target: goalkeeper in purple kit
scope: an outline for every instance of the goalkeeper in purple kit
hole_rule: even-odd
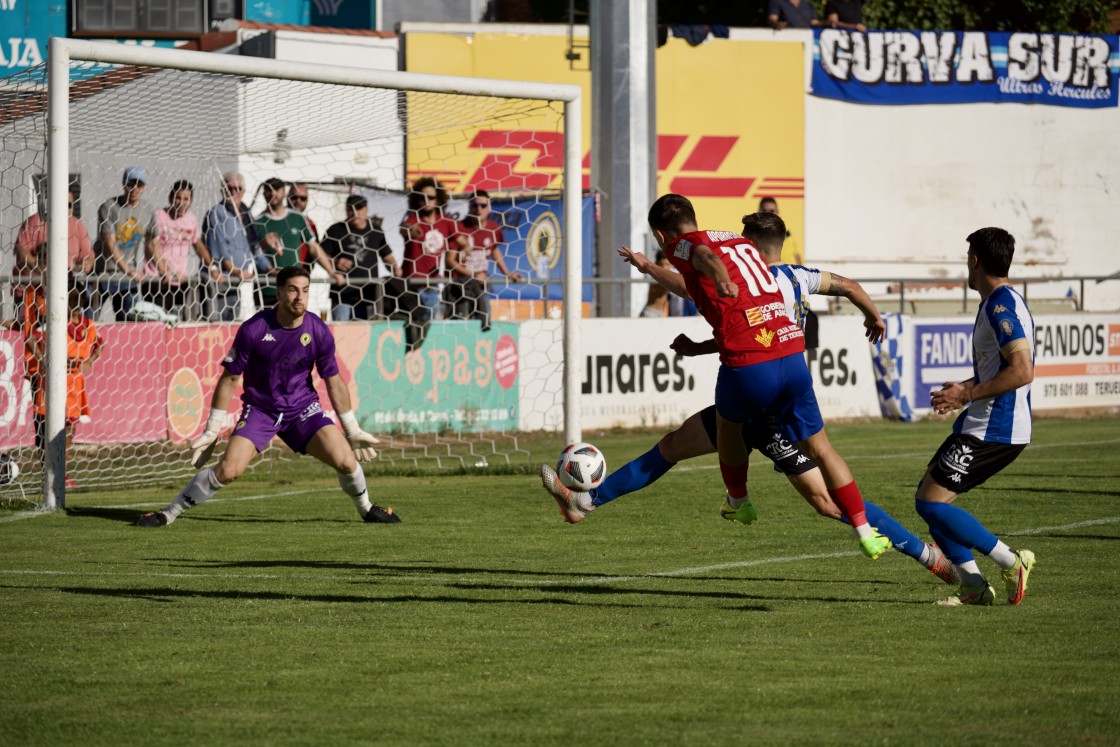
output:
[[[261,311],[242,324],[223,363],[225,372],[217,382],[205,431],[191,443],[194,467],[202,469],[212,453],[225,420],[227,406],[239,384],[243,386],[241,414],[224,454],[215,467],[198,472],[166,508],[141,516],[137,523],[144,527],[163,527],[173,522],[185,511],[212,498],[216,492],[241,476],[254,456],[265,449],[277,434],[295,452],[309,454],[336,470],[341,488],[352,500],[363,521],[375,523],[398,523],[401,519],[391,510],[370,503],[364,472],[358,462],[375,459],[377,439],[361,429],[352,410],[349,393],[338,372],[333,336],[326,324],[315,315],[306,313],[310,282],[308,271],[299,265],[282,269],[277,278],[277,306]],[[310,375],[316,367],[342,427],[341,432],[324,413]]]

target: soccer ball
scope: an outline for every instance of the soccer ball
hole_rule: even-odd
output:
[[[19,476],[20,469],[17,463],[7,454],[0,454],[0,484],[7,484],[12,482]]]
[[[600,450],[591,444],[581,442],[570,445],[562,451],[558,461],[556,471],[562,484],[571,489],[584,492],[597,488],[603,482],[607,471],[605,459]]]

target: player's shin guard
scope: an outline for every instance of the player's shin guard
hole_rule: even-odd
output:
[[[868,522],[864,500],[854,480],[848,484],[835,489],[829,489],[828,493],[852,526],[859,533],[861,527],[866,526]]]
[[[968,549],[975,549],[985,554],[990,553],[999,540],[967,511],[951,504],[915,499],[916,512],[930,525],[931,534],[945,553],[955,564],[959,564],[958,558],[972,558]],[[956,545],[965,549],[964,554],[951,545]],[[948,539],[949,547],[942,542]]]
[[[338,480],[341,488],[352,500],[360,516],[364,518],[372,505],[369,500],[366,479],[360,463],[352,473],[338,472]]]
[[[167,516],[167,524],[171,523],[186,510],[205,502],[212,498],[216,492],[224,486],[215,477],[213,469],[205,469],[195,475],[170,505],[163,509],[163,513]]]
[[[729,465],[721,460],[719,464],[722,477],[729,496],[734,499],[744,499],[748,494],[746,483],[749,465],[745,463],[741,465]]]
[[[651,450],[609,474],[599,488],[589,492],[593,505],[600,506],[621,496],[641,489],[653,483],[675,465],[666,460],[661,453],[659,446],[654,446]]]

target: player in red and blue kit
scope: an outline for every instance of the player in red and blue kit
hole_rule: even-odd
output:
[[[338,371],[333,334],[319,317],[306,313],[310,282],[308,271],[300,265],[282,269],[277,277],[277,305],[256,314],[239,327],[232,347],[223,362],[225,371],[216,386],[205,431],[191,443],[193,465],[199,469],[209,460],[225,422],[226,409],[239,383],[243,385],[241,414],[223,456],[215,467],[198,472],[167,508],[141,516],[139,526],[158,527],[173,523],[184,511],[212,498],[215,493],[241,476],[254,456],[265,449],[277,434],[294,452],[310,454],[337,471],[340,488],[351,497],[360,516],[370,523],[398,523],[401,519],[390,509],[370,504],[364,473],[358,462],[375,459],[377,439],[360,428],[351,407],[349,392]],[[342,426],[341,432],[324,413],[310,376],[313,368],[317,369]]]
[[[780,288],[753,243],[736,233],[698,230],[693,205],[683,196],[668,193],[657,200],[649,211],[649,224],[660,247],[680,273],[689,296],[712,327],[721,360],[716,389],[717,443],[721,471],[732,509],[745,502],[748,453],[742,439],[742,424],[748,420],[763,421],[768,414],[775,416],[822,468],[830,496],[852,525],[865,555],[878,559],[892,544],[868,524],[863,500],[848,467],[827,439],[805,360],[803,330],[789,317]]]

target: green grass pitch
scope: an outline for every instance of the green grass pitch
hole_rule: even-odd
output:
[[[14,507],[0,513],[0,745],[869,745],[1120,744],[1120,419],[1037,421],[1034,442],[1012,466],[961,502],[1013,546],[1034,549],[1039,559],[1023,605],[945,609],[931,604],[951,589],[897,552],[873,562],[861,557],[848,529],[816,516],[757,455],[749,479],[761,519],[749,528],[720,521],[722,487],[714,456],[681,465],[648,490],[625,497],[569,527],[533,474],[371,476],[373,500],[394,506],[405,522],[392,526],[362,524],[329,470],[306,458],[258,470],[168,528],[144,531],[131,524],[140,513],[164,505],[180,487],[76,493],[67,512],[22,519]],[[830,425],[832,440],[851,465],[865,494],[925,538],[928,532],[913,510],[913,488],[948,423]],[[659,434],[587,434],[615,467],[653,445]],[[554,460],[560,443],[543,439],[529,443],[536,461]],[[1002,591],[995,566],[981,558],[980,565]]]

